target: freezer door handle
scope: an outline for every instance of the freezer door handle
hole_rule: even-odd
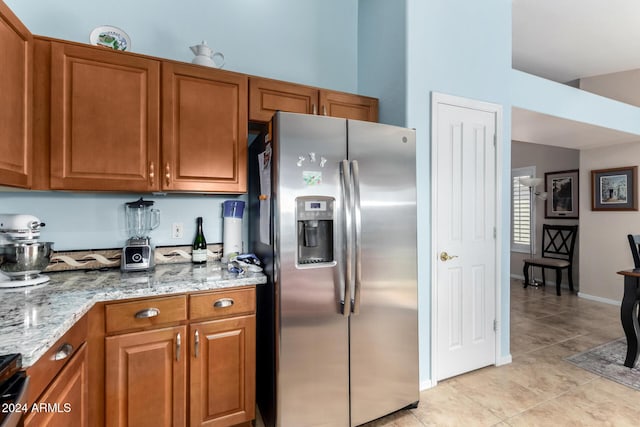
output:
[[[352,223],[350,175],[349,163],[346,159],[341,162],[341,175],[344,212],[343,224],[344,228],[344,239],[342,243],[342,247],[344,252],[344,276],[341,277],[340,290],[342,314],[346,317],[350,316],[351,298],[350,294],[351,286],[352,264],[352,247],[351,243]]]
[[[355,224],[355,279],[354,288],[351,293],[352,297],[352,305],[351,309],[352,313],[356,315],[359,314],[360,306],[361,282],[362,271],[361,264],[362,259],[361,242],[361,227],[362,229],[361,218],[360,189],[359,170],[358,160],[353,160],[351,163],[351,172],[353,183],[353,220]]]

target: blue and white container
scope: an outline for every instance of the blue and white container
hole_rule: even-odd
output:
[[[243,253],[242,240],[242,219],[244,210],[245,202],[236,200],[228,200],[223,202],[223,258],[228,259],[230,254],[233,255]]]

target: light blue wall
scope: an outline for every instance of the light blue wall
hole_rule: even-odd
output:
[[[405,0],[402,7],[406,7],[406,62],[404,66],[390,63],[388,71],[402,73],[407,85],[403,100],[406,110],[406,126],[416,128],[418,144],[416,158],[418,169],[418,244],[419,258],[423,261],[419,264],[420,348],[421,384],[426,385],[431,378],[430,366],[431,292],[431,240],[430,231],[431,217],[430,194],[431,170],[430,163],[431,93],[439,92],[503,105],[502,151],[503,163],[498,165],[504,183],[509,181],[510,145],[510,106],[511,36],[511,0],[490,0],[479,2],[472,0]],[[500,338],[504,357],[509,356],[509,298],[508,259],[509,237],[507,231],[503,235],[502,269],[498,274],[501,286],[501,315],[503,321]],[[503,188],[501,212],[504,221],[499,226],[504,230],[509,230],[508,186]],[[377,9],[382,15],[387,13],[381,4]],[[367,41],[360,39],[360,50]]]
[[[406,125],[407,63],[406,36],[406,0],[400,0],[390,1],[386,0],[360,0],[358,19],[358,91],[385,100],[379,104],[379,120],[384,123],[402,126]]]
[[[54,250],[119,248],[123,246],[127,238],[124,216],[124,203],[135,201],[140,197],[155,202],[154,207],[160,210],[160,225],[149,234],[155,245],[162,246],[191,245],[196,231],[195,217],[203,216],[203,229],[207,243],[222,243],[222,204],[224,200],[246,200],[245,196],[177,195],[127,194],[108,194],[40,192],[0,192],[0,213],[28,213],[38,217],[47,224],[43,229],[41,239],[54,242]],[[173,223],[182,223],[184,226],[183,239],[173,239],[171,235],[171,227]],[[248,241],[245,230],[244,242]]]
[[[222,52],[227,60],[224,69],[350,92],[357,91],[357,16],[358,0],[143,0],[114,0],[101,2],[81,0],[5,0],[7,4],[34,34],[85,43],[89,43],[89,35],[94,28],[101,25],[112,25],[123,29],[131,38],[133,52],[188,62],[192,61],[193,55],[189,47],[205,39],[214,50]]]
[[[194,56],[188,47],[206,39],[211,47],[223,52],[226,58],[225,69],[349,92],[357,92],[357,0],[183,0],[150,0],[95,2],[80,0],[41,1],[37,0],[4,0],[7,4],[34,34],[86,43],[93,27],[108,24],[123,28],[132,39],[132,52],[189,62]],[[123,203],[137,199],[140,195],[80,194],[61,192],[3,192],[0,188],[0,212],[36,214],[48,223],[42,238],[54,241],[56,250],[84,248],[109,248],[122,246],[125,237],[122,219]],[[195,217],[203,215],[206,239],[212,243],[222,241],[222,223],[220,208],[222,201],[236,196],[169,195],[165,196],[144,195],[155,201],[162,214],[160,227],[151,234],[156,245],[190,244],[195,232]],[[184,223],[184,239],[170,239],[172,222]]]

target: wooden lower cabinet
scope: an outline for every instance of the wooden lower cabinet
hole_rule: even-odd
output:
[[[190,324],[190,336],[193,350],[190,362],[190,427],[200,426],[214,427],[231,426],[255,419],[255,347],[255,315],[203,322]]]
[[[171,327],[106,337],[105,352],[106,376],[105,380],[106,414],[106,426],[167,427],[186,425],[186,378],[187,368],[185,348],[186,326]]]
[[[71,359],[37,401],[30,406],[31,411],[25,421],[25,427],[88,427],[88,358],[87,345],[83,344],[75,353]]]
[[[105,307],[105,331],[112,336],[105,337],[105,426],[110,427],[182,427],[186,426],[227,427],[241,424],[250,425],[255,416],[255,360],[256,356],[255,307],[255,287],[244,287],[208,292],[107,303]],[[145,312],[152,307],[158,312],[152,318],[134,319],[136,313]]]

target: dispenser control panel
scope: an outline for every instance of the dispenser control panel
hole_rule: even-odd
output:
[[[319,198],[312,199],[306,198],[297,198],[297,220],[329,220],[333,219],[333,198],[326,197],[321,199]]]

